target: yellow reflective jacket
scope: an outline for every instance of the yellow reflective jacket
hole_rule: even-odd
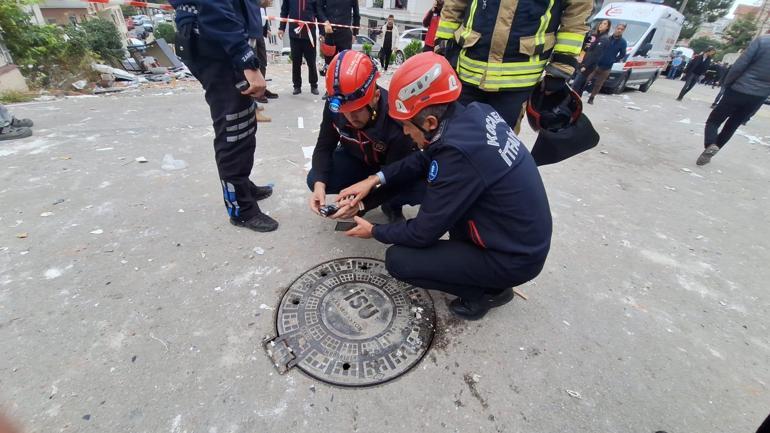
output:
[[[436,36],[437,39],[453,39],[458,43],[459,55],[455,66],[461,80],[488,92],[509,89],[522,89],[534,86],[540,78],[544,69],[550,75],[569,78],[574,71],[574,65],[583,45],[584,36],[588,29],[586,21],[593,8],[593,0],[445,0]]]

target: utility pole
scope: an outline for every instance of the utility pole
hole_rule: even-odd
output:
[[[683,0],[683,1],[679,9],[679,12],[683,14],[684,14],[684,11],[688,2],[688,0]],[[768,1],[766,0],[765,0],[766,2]]]

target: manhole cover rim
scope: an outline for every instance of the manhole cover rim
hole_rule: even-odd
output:
[[[434,331],[429,333],[429,338],[422,353],[417,356],[412,364],[400,373],[394,376],[390,377],[378,382],[355,384],[338,383],[330,380],[326,380],[322,377],[314,375],[302,368],[297,364],[293,370],[297,370],[310,379],[317,380],[327,385],[343,389],[358,388],[370,388],[388,384],[395,380],[400,379],[410,373],[420,364],[433,347],[437,330],[437,315],[434,300],[428,289],[410,285],[423,291],[433,308],[423,313],[423,316],[429,319]],[[273,313],[274,336],[267,336],[264,342],[265,344],[283,337],[279,332],[279,319],[282,306],[285,298],[294,285],[308,273],[313,270],[334,262],[349,260],[367,260],[381,263],[385,268],[385,261],[377,258],[354,256],[341,257],[325,261],[312,266],[304,271],[281,290],[277,305]]]

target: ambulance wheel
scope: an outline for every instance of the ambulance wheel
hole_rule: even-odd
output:
[[[625,90],[627,81],[628,81],[628,76],[629,75],[625,74],[624,75],[620,77],[619,81],[616,86],[612,91],[613,94],[621,94]]]
[[[639,86],[639,91],[642,92],[647,92],[657,78],[658,74],[657,73],[652,77],[645,83]]]

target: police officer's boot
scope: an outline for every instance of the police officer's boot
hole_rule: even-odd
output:
[[[494,295],[486,294],[479,300],[468,300],[461,298],[457,298],[450,302],[449,309],[456,315],[468,320],[478,320],[484,317],[488,311],[492,308],[501,306],[509,302],[513,299],[514,295],[512,288],[508,288]]]

